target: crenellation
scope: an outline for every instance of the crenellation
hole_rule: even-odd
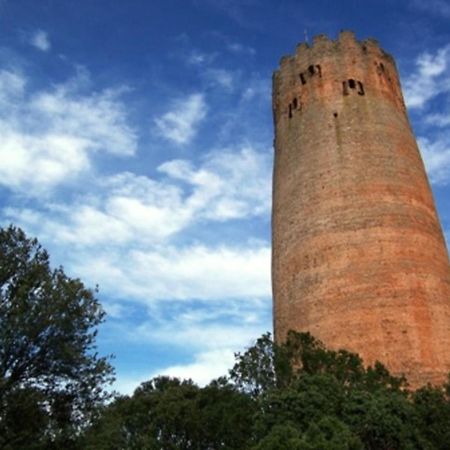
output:
[[[282,65],[274,78],[274,92],[285,92],[290,91],[291,95],[284,96],[277,101],[277,105],[286,111],[286,117],[292,118],[293,114],[289,112],[289,106],[292,102],[294,92],[306,109],[311,102],[313,97],[322,97],[325,93],[328,98],[332,98],[332,92],[347,96],[353,91],[363,98],[373,87],[382,91],[383,95],[392,102],[404,110],[404,101],[398,84],[392,81],[398,79],[395,63],[392,58],[379,47],[377,41],[373,39],[368,39],[360,42],[356,40],[354,33],[347,31],[342,31],[337,40],[332,40],[323,35],[315,36],[312,45],[304,43],[297,46],[296,55],[282,58]],[[349,80],[355,80],[356,91],[349,90]],[[335,109],[340,110],[340,99],[335,96]]]
[[[332,45],[333,41],[327,35],[323,34],[320,34],[313,37],[313,46],[317,48],[321,46],[322,45],[327,47],[331,45]]]
[[[360,44],[356,39],[354,32],[348,30],[344,30],[339,33],[338,40],[338,44],[341,49],[344,48],[349,48],[347,49],[360,47]]]
[[[307,42],[303,42],[296,47],[295,58],[298,61],[308,60],[309,59],[310,51],[310,47]]]

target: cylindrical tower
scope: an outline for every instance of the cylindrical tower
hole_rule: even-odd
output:
[[[342,32],[336,42],[319,35],[312,46],[300,44],[294,57],[284,57],[274,75],[273,106],[276,132],[272,224],[273,251],[272,262],[275,340],[283,340],[288,330],[308,331],[332,348],[345,348],[359,353],[368,365],[380,360],[395,374],[404,374],[412,386],[443,382],[450,369],[450,270],[447,250],[422,160],[408,120],[395,63],[373,40],[357,42],[352,32]]]

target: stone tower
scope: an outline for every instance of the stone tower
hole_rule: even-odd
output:
[[[450,272],[447,250],[422,160],[409,123],[394,60],[372,40],[357,42],[352,32],[342,32],[336,42],[319,35],[311,46],[300,44],[295,56],[282,59],[273,81],[273,106],[276,136],[273,196],[273,258],[272,262],[275,340],[282,341],[289,329],[308,331],[332,348],[345,348],[359,353],[368,365],[379,359],[395,374],[405,374],[411,385],[415,387],[427,382],[438,383],[444,381],[450,369]]]

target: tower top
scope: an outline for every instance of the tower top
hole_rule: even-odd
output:
[[[295,63],[295,61],[305,61],[316,60],[321,57],[334,53],[344,52],[350,49],[355,50],[359,50],[363,54],[369,54],[381,58],[389,59],[391,63],[394,63],[394,59],[380,47],[377,40],[370,38],[362,41],[358,41],[355,36],[354,32],[348,30],[344,30],[339,33],[338,39],[333,40],[322,34],[314,36],[313,41],[311,45],[306,42],[298,43],[296,50],[295,55],[286,55],[281,58],[280,63],[280,70]]]

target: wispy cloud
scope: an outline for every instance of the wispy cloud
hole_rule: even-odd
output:
[[[121,155],[132,155],[136,148],[136,135],[132,128],[128,126],[125,109],[120,101],[121,90],[108,90],[96,93],[84,94],[78,91],[79,84],[76,78],[45,91],[27,92],[27,79],[22,73],[13,71],[1,71],[0,76],[0,103],[2,107],[0,114],[0,132],[2,136],[2,145],[0,149],[0,184],[17,191],[40,194],[59,184],[71,179],[91,167],[90,159],[92,152],[103,152]]]
[[[422,137],[423,138],[418,138],[418,142],[427,172],[429,176],[431,183],[435,184],[444,185],[450,184],[450,139],[442,136],[431,141],[430,139]]]
[[[217,53],[209,53],[203,52],[197,49],[193,49],[186,55],[182,54],[186,61],[189,65],[198,66],[210,65],[217,56]]]
[[[199,167],[186,160],[173,160],[160,165],[159,170],[164,176],[158,180],[127,173],[102,178],[92,185],[90,195],[75,203],[63,204],[51,203],[40,209],[6,208],[3,213],[6,218],[22,225],[56,247],[71,246],[72,250],[65,264],[77,275],[94,284],[99,283],[110,295],[126,297],[141,301],[199,298],[214,299],[270,295],[270,248],[267,242],[242,243],[238,246],[223,243],[213,246],[196,243],[175,246],[170,239],[197,224],[231,221],[235,219],[247,219],[268,214],[270,207],[270,175],[271,159],[268,154],[245,147],[239,151],[219,150],[210,153]]]
[[[415,62],[416,68],[415,72],[406,78],[404,85],[405,100],[408,108],[420,108],[425,107],[426,103],[438,95],[450,91],[450,76],[449,72],[450,62],[450,44],[439,49],[434,53],[425,52],[418,57]]]
[[[232,52],[235,53],[251,55],[255,55],[256,53],[255,49],[249,46],[244,45],[240,43],[234,42],[227,44],[227,49]]]
[[[252,13],[252,9],[258,6],[258,0],[196,0],[196,3],[203,7],[206,5],[218,10],[235,21],[241,26],[254,28],[255,27],[260,27],[260,23],[256,22]]]
[[[16,104],[20,99],[23,96],[26,84],[26,80],[24,76],[19,72],[15,72],[7,70],[0,70],[0,105],[2,109],[11,109],[15,108]]]
[[[194,361],[190,363],[175,365],[160,369],[154,372],[151,376],[163,375],[185,379],[191,379],[201,386],[208,384],[211,380],[228,374],[228,370],[233,366],[234,360],[234,348],[229,349],[220,349],[203,352],[194,355]]]
[[[215,68],[211,68],[204,71],[204,75],[209,84],[221,87],[227,90],[232,90],[234,86],[234,76],[233,72],[228,70]]]
[[[267,331],[270,326],[270,298],[258,299],[249,297],[244,300],[236,300],[228,299],[223,302],[192,306],[188,303],[182,308],[169,308],[162,317],[158,317],[158,313],[153,309],[148,319],[136,326],[132,330],[121,323],[116,325],[114,333],[119,333],[127,342],[151,342],[161,346],[169,345],[177,352],[183,354],[186,361],[186,349],[189,349],[190,357],[187,362],[183,363],[162,365],[153,371],[137,374],[122,381],[117,385],[117,389],[122,392],[130,392],[136,388],[139,383],[158,375],[166,375],[183,378],[190,378],[202,385],[219,376],[226,375],[234,362],[234,352],[242,350],[251,345],[256,337]]]
[[[117,387],[129,393],[140,382],[157,374],[190,377],[201,383],[225,373],[232,364],[233,354],[270,326],[270,243],[264,238],[247,236],[244,231],[256,224],[258,230],[268,223],[271,199],[272,151],[251,133],[216,140],[218,147],[206,149],[205,145],[192,157],[169,159],[160,153],[151,171],[132,172],[134,161],[126,161],[126,168],[117,166],[113,157],[136,156],[138,137],[135,128],[130,126],[126,100],[128,92],[118,88],[95,90],[87,72],[81,69],[73,79],[35,91],[33,80],[16,69],[0,72],[0,133],[3,139],[0,149],[0,184],[18,201],[2,207],[0,214],[3,223],[13,221],[31,236],[37,236],[50,253],[55,264],[63,264],[67,273],[82,278],[88,287],[99,284],[102,302],[110,315],[106,327],[124,323],[121,333],[138,345],[151,341],[183,353],[183,363],[166,359],[146,373],[128,373]],[[251,82],[243,79],[239,72],[214,66],[212,55],[193,53],[190,70],[199,71],[197,88],[188,95],[174,99],[153,122],[153,131],[166,140],[180,146],[191,144],[207,122],[207,113],[218,89],[230,95],[222,105],[222,115],[233,114],[238,122],[242,116],[227,107],[235,100],[244,108],[246,100],[259,98],[258,92],[250,92],[244,100],[241,93]],[[143,314],[136,320],[129,310],[139,310]],[[167,314],[171,307],[180,309],[177,314]],[[229,51],[241,52],[240,47]]]
[[[52,239],[66,244],[75,243],[79,246],[103,246],[106,242],[110,246],[128,245],[138,237],[141,243],[161,243],[175,234],[205,220],[219,222],[260,216],[268,213],[270,209],[271,175],[271,156],[268,152],[258,151],[248,147],[237,150],[223,149],[211,152],[200,165],[196,166],[187,160],[171,160],[159,166],[158,170],[165,176],[158,180],[125,172],[106,177],[101,177],[92,185],[89,196],[79,199],[77,203],[65,204],[50,203],[40,212],[24,210],[7,209],[9,215],[27,223],[34,228],[41,223],[40,215],[47,217],[45,229],[37,230],[41,236],[50,235]],[[12,171],[12,161],[6,166]]]
[[[48,33],[42,30],[37,30],[31,35],[30,40],[30,44],[34,46],[36,48],[42,51],[46,52],[50,50],[51,46],[50,39],[49,41]]]
[[[92,255],[88,263],[80,259],[78,267],[74,265],[73,270],[85,279],[95,278],[112,294],[134,299],[139,302],[150,303],[156,300],[188,300],[194,298],[215,301],[227,298],[243,298],[255,296],[269,297],[270,293],[270,246],[261,244],[252,248],[251,244],[235,247],[221,246],[217,248],[197,245],[180,248],[175,247],[137,250],[127,252],[123,255],[117,254],[115,259],[110,253],[98,256]],[[109,280],[112,272],[116,275]]]
[[[248,86],[244,88],[241,98],[241,100],[245,102],[253,100],[256,98],[265,102],[271,97],[271,88],[270,81],[266,78],[262,78],[255,76],[250,80],[251,82]]]
[[[159,134],[166,139],[180,145],[189,143],[196,135],[198,126],[206,116],[207,106],[203,94],[197,93],[188,96],[184,98],[173,101],[169,111],[165,113],[160,117],[153,119]]]
[[[270,309],[270,302],[266,296],[263,301],[249,297],[241,301],[236,308],[236,302],[227,298],[227,304],[219,303],[222,314],[214,320],[193,321],[177,314],[168,319],[158,322],[148,320],[144,321],[133,329],[123,334],[124,339],[130,340],[149,341],[164,345],[170,344],[182,349],[187,346],[196,353],[207,352],[217,349],[239,349],[251,344],[252,340],[266,330],[267,324],[264,319]],[[258,319],[253,322],[247,322],[243,319],[250,309],[258,314]],[[234,310],[232,314],[224,313],[227,305]]]
[[[404,81],[406,102],[409,107],[419,118],[421,125],[421,132],[418,138],[418,142],[429,178],[432,183],[438,185],[444,185],[449,183],[450,173],[450,142],[448,135],[450,124],[450,44],[440,48],[433,52],[428,51],[418,56],[415,62],[416,68]]]
[[[252,216],[268,212],[270,208],[271,155],[267,152],[258,152],[249,147],[245,147],[238,152],[227,149],[221,149],[210,153],[205,159],[203,166],[198,169],[194,168],[190,162],[185,160],[172,160],[161,165],[158,170],[174,178],[185,182],[197,187],[186,201],[187,204],[203,217],[214,220],[222,220]]]
[[[450,5],[447,0],[427,0],[426,2],[422,0],[413,0],[411,4],[415,8],[427,13],[431,13],[440,16],[446,17],[450,17]]]

